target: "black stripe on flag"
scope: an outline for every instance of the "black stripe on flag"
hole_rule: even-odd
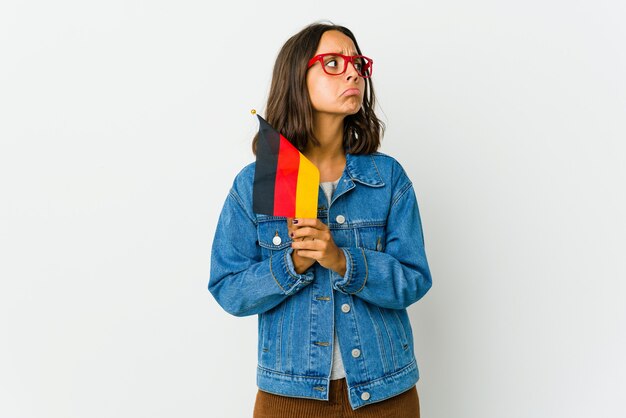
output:
[[[255,213],[273,215],[274,207],[275,181],[278,162],[278,158],[280,146],[280,134],[266,122],[262,117],[257,114],[260,123],[259,132],[257,143],[255,173],[253,191],[253,210]]]

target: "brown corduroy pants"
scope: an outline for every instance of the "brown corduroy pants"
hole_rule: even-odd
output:
[[[253,418],[350,418],[354,417],[369,418],[420,418],[419,400],[416,386],[394,397],[353,410],[349,402],[346,379],[330,380],[329,401],[302,398],[296,398],[277,395],[258,390],[254,410]]]

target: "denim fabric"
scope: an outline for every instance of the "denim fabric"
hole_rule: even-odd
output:
[[[413,186],[401,165],[393,158],[380,152],[368,155],[346,155],[346,166],[329,206],[320,188],[317,217],[330,228],[334,241],[346,256],[346,274],[342,276],[316,263],[301,275],[295,272],[291,256],[292,250],[285,218],[256,214],[252,210],[254,162],[243,168],[236,177],[222,209],[215,233],[211,254],[209,291],[224,310],[235,316],[258,315],[258,354],[257,385],[263,391],[286,396],[328,400],[334,330],[336,326],[348,385],[350,402],[353,409],[389,398],[412,388],[420,377],[414,353],[412,330],[406,308],[424,296],[433,284],[425,252],[421,221]]]

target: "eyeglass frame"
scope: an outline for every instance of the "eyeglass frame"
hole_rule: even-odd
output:
[[[363,55],[355,55],[349,56],[337,53],[322,53],[324,54],[319,54],[310,59],[308,63],[307,69],[313,66],[317,62],[319,61],[325,74],[333,76],[341,75],[345,73],[348,67],[348,63],[351,63],[361,78],[371,78],[373,71],[373,60],[370,58]],[[344,60],[344,67],[342,72],[334,74],[328,73],[325,68],[323,58],[326,56],[333,56],[342,57]],[[360,71],[355,68],[354,61],[352,61],[356,58],[365,58],[368,62],[368,66],[367,71],[370,73],[367,75],[362,75]]]

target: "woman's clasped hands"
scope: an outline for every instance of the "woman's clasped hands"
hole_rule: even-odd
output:
[[[318,219],[308,218],[287,218],[288,229],[292,240],[292,247],[293,249],[292,258],[296,272],[301,274],[317,261],[322,266],[336,272],[342,276],[345,274],[346,264],[345,256],[343,252],[335,243],[328,227]]]

